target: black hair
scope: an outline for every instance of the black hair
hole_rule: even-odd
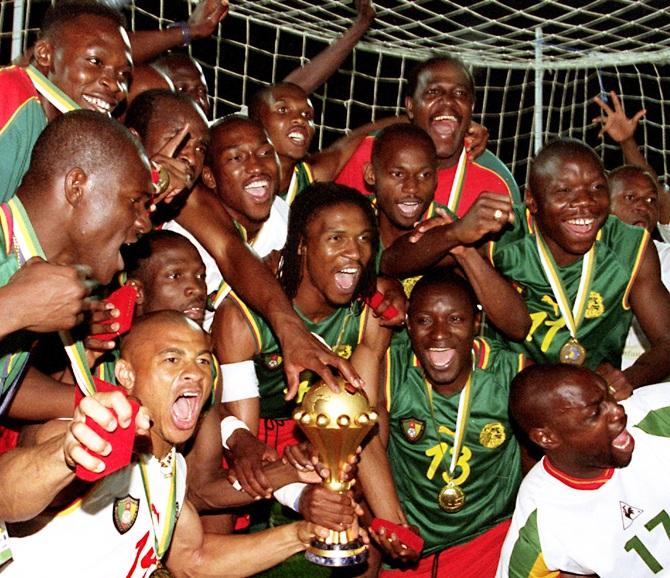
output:
[[[432,269],[418,280],[412,289],[410,296],[410,308],[413,299],[421,292],[430,287],[447,284],[454,286],[460,289],[464,292],[470,303],[473,310],[478,311],[479,301],[469,281],[460,274],[453,267],[438,267]]]
[[[461,69],[467,80],[473,99],[475,95],[475,81],[472,73],[463,61],[458,57],[446,56],[434,56],[416,65],[410,72],[407,78],[406,96],[414,97],[418,84],[419,79],[422,73],[427,69],[437,64],[445,63],[454,65]]]
[[[128,278],[139,278],[144,281],[144,273],[147,263],[155,253],[159,246],[169,243],[176,244],[180,243],[192,246],[195,250],[195,247],[188,238],[173,231],[169,230],[155,230],[143,236],[136,242],[129,245],[124,245],[121,249]]]
[[[226,133],[231,125],[238,124],[246,124],[258,127],[264,134],[265,132],[262,126],[258,121],[240,113],[232,113],[219,119],[210,126],[210,145],[207,154],[205,164],[211,167],[215,163],[219,153],[218,142],[219,135]]]
[[[437,154],[434,142],[428,134],[421,128],[413,124],[407,123],[396,123],[386,127],[376,136],[372,147],[371,158],[372,163],[377,169],[380,154],[388,142],[398,137],[412,139],[422,142],[428,149],[437,163]]]
[[[292,82],[281,82],[261,87],[253,93],[247,104],[248,105],[249,117],[257,121],[260,121],[261,108],[267,102],[268,96],[270,96],[275,88],[286,87],[296,88],[305,94],[305,98],[309,97],[302,87]]]
[[[375,212],[369,200],[355,189],[330,182],[315,182],[308,186],[295,200],[290,211],[286,244],[282,250],[278,276],[281,285],[289,299],[294,299],[301,281],[302,259],[300,252],[309,225],[323,210],[340,205],[348,205],[360,208],[364,213],[373,233],[371,257],[360,278],[354,299],[371,297],[376,289],[376,274],[375,267],[379,241],[379,236]]]
[[[644,177],[648,179],[655,191],[658,189],[658,181],[647,169],[641,166],[627,164],[618,167],[611,171],[607,175],[608,182],[610,185],[610,195],[612,191],[612,183],[620,178],[624,178],[635,175]]]
[[[95,0],[62,0],[49,7],[42,21],[39,33],[39,38],[45,38],[49,37],[53,40],[57,39],[58,34],[63,26],[69,24],[75,19],[81,16],[93,16],[107,19],[117,26],[125,28],[127,25],[126,20],[122,13]]]

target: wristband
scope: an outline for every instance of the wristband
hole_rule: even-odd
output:
[[[168,27],[169,28],[179,28],[181,32],[182,38],[182,42],[180,46],[184,47],[189,46],[192,40],[191,29],[187,22],[183,21],[178,21]]]
[[[259,397],[259,384],[255,369],[253,359],[239,362],[222,364],[220,366],[220,372],[223,383],[221,402],[224,403],[237,401],[250,398]]]
[[[295,482],[286,485],[274,491],[273,495],[279,503],[291,509],[297,513],[299,513],[299,502],[304,489],[307,487],[307,483]]]
[[[249,429],[245,422],[233,416],[227,416],[222,420],[220,425],[221,433],[221,438],[223,447],[228,450],[230,449],[227,444],[230,437],[236,430],[243,429],[249,431]]]

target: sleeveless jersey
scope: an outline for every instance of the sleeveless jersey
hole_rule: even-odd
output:
[[[584,318],[577,332],[577,338],[586,351],[585,366],[594,370],[604,360],[616,367],[620,367],[621,356],[632,317],[628,297],[650,237],[644,229],[628,225],[610,215],[597,235],[593,279]],[[499,240],[489,245],[490,257],[495,267],[517,287],[526,302],[532,321],[531,329],[523,342],[508,342],[511,349],[522,352],[538,363],[558,363],[560,348],[571,338],[542,267],[536,245],[534,224],[529,212],[521,206],[516,206],[514,227],[504,232]],[[571,264],[557,269],[571,307],[576,296],[580,281],[583,257]]]
[[[670,468],[670,384],[665,383],[638,389],[631,398],[622,402],[628,415],[627,428],[636,441],[630,465],[610,470],[598,480],[582,480],[571,478],[552,467],[545,458],[530,471],[521,485],[512,524],[504,544],[497,574],[497,578],[537,578],[558,576],[558,570],[579,574],[595,574],[602,578],[641,578],[666,575],[670,570],[670,499],[666,475]]]
[[[510,381],[524,366],[524,356],[501,349],[498,344],[479,338],[474,341],[475,367],[473,376],[469,418],[460,457],[454,475],[454,481],[465,493],[465,505],[459,512],[446,513],[438,506],[438,494],[448,481],[443,475],[448,469],[453,446],[460,392],[445,397],[433,389],[432,412],[423,373],[411,348],[393,345],[387,354],[386,381],[386,396],[390,430],[388,455],[397,492],[409,523],[418,526],[425,541],[423,552],[426,556],[454,545],[469,541],[510,516],[521,477],[519,447],[513,436],[508,416],[508,395]]]
[[[486,150],[482,155],[473,161],[468,161],[463,184],[461,196],[455,211],[462,218],[477,198],[483,191],[487,191],[508,196],[515,202],[521,202],[521,197],[518,186],[506,166],[490,151]],[[380,131],[375,131],[363,140],[336,178],[334,182],[352,187],[365,194],[374,193],[364,180],[364,168],[366,163],[370,162],[373,144],[376,136]],[[454,166],[438,170],[438,182],[435,194],[435,201],[448,206],[452,184],[456,173],[456,164]]]
[[[260,414],[261,418],[284,419],[291,417],[296,400],[284,401],[286,385],[283,367],[283,360],[278,339],[264,318],[244,304],[233,291],[229,296],[234,299],[243,314],[256,342],[256,353],[254,357],[254,364],[259,383],[260,405]],[[347,307],[338,308],[329,316],[316,324],[307,318],[294,306],[295,311],[305,324],[307,330],[319,336],[340,356],[348,359],[362,337],[369,312],[368,306],[361,307],[357,302]],[[298,402],[306,390],[318,378],[309,372],[302,372]]]
[[[289,206],[292,204],[296,197],[302,193],[307,186],[314,182],[314,180],[311,165],[303,160],[295,164],[292,178],[289,185],[289,189],[279,195]]]
[[[163,475],[156,457],[145,455],[140,458],[146,462],[152,500],[151,511],[145,493],[139,464],[135,463],[104,478],[93,486],[87,494],[60,512],[40,530],[30,536],[9,538],[14,560],[3,569],[3,578],[46,576],[94,576],[98,578],[141,578],[149,575],[156,566],[156,556],[154,550],[154,530],[152,524],[152,510],[158,532],[162,534],[168,515],[167,501],[169,494],[170,478]],[[177,516],[183,503],[185,494],[186,466],[182,456],[176,452],[176,490]]]

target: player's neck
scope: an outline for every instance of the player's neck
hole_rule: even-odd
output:
[[[435,391],[441,395],[447,397],[455,394],[461,392],[464,388],[470,376],[471,372],[470,367],[466,367],[452,382],[446,383],[437,383],[428,378],[428,381],[433,389]]]
[[[381,245],[385,248],[389,247],[400,237],[411,231],[399,228],[395,225],[380,210],[378,218],[378,223]]]
[[[304,316],[313,322],[317,323],[328,317],[335,311],[336,307],[329,303],[324,297],[320,290],[308,282],[304,282],[304,278],[300,285],[293,301],[294,304]]]
[[[280,166],[280,177],[279,190],[283,194],[288,192],[293,175],[295,167],[298,161],[284,156],[279,156]]]
[[[464,143],[461,144],[456,150],[453,154],[447,157],[438,157],[438,169],[445,169],[450,168],[457,165],[460,158],[461,152],[463,151]]]
[[[549,473],[558,479],[569,485],[574,481],[585,480],[597,481],[611,477],[612,468],[607,468],[577,464],[564,459],[560,456],[553,455],[545,457],[545,467]]]

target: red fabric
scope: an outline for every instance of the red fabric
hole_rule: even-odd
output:
[[[479,165],[476,161],[467,163],[466,175],[461,198],[456,212],[459,217],[463,217],[479,195],[484,191],[491,192],[507,196],[511,196],[509,188],[504,180],[492,170]],[[373,194],[374,192],[365,182],[363,177],[365,164],[370,161],[373,143],[375,137],[371,135],[365,138],[356,150],[335,180],[337,183],[352,187],[366,194]],[[449,196],[457,166],[438,170],[438,183],[434,200],[443,205],[448,205]]]
[[[20,430],[5,426],[0,425],[0,454],[8,451],[14,448],[18,445],[18,442]]]
[[[280,457],[287,445],[294,445],[300,442],[295,435],[297,426],[293,419],[282,420],[264,419],[260,419],[258,438],[270,447],[275,448]]]
[[[438,553],[439,562],[435,578],[494,578],[496,571],[502,546],[510,524],[512,520],[506,520],[481,535],[466,543],[446,549]],[[431,578],[433,574],[433,565],[436,554],[421,559],[418,567],[405,570],[382,570],[379,576],[383,578]]]
[[[20,107],[27,101],[35,97],[39,96],[29,77],[23,68],[16,66],[11,66],[6,68],[0,69],[0,84],[3,88],[2,95],[0,99],[0,132]]]

